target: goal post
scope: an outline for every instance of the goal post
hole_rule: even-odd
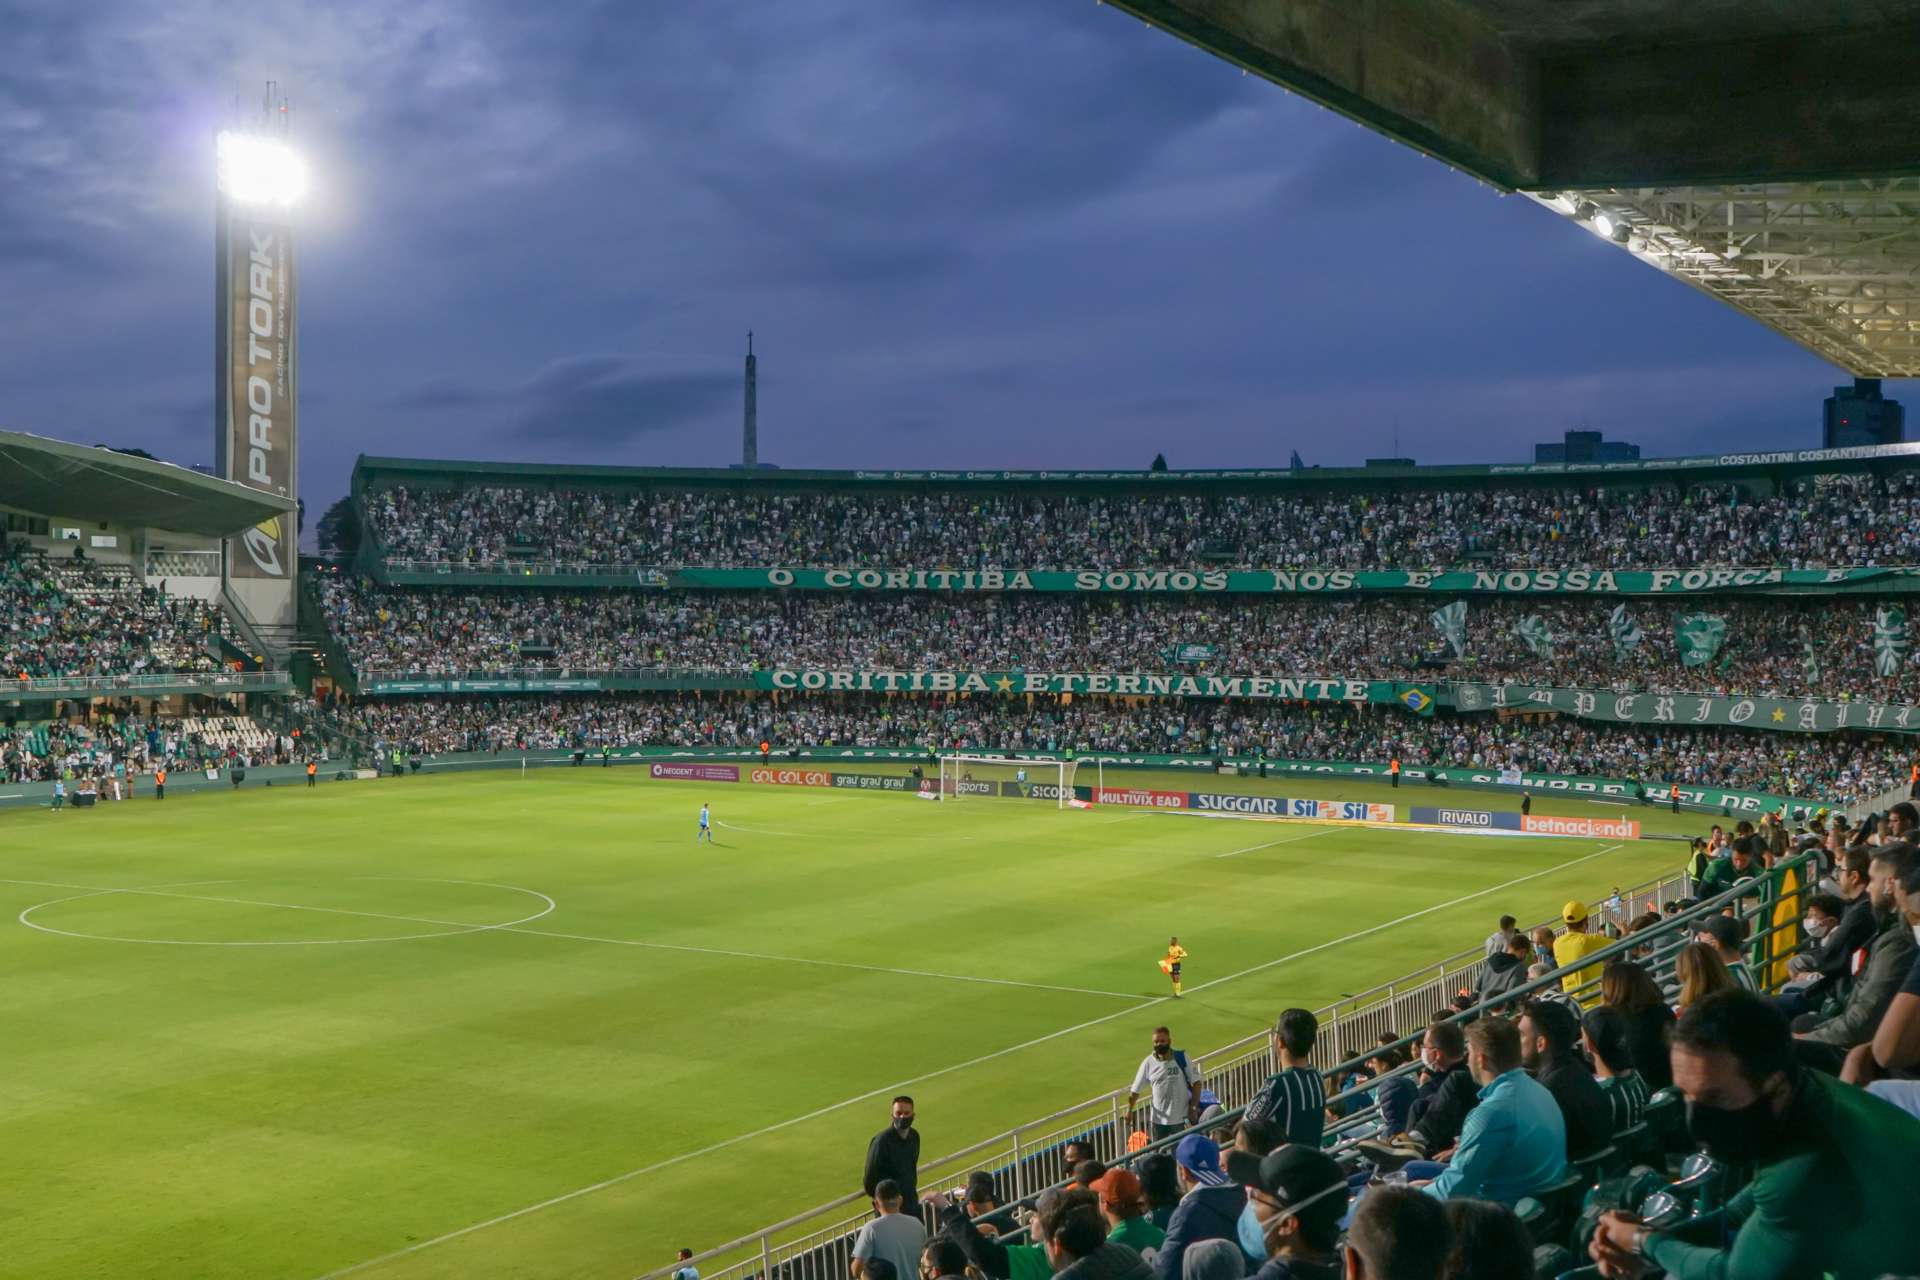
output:
[[[1075,762],[1060,760],[1025,760],[992,755],[955,753],[939,756],[939,798],[943,801],[1007,798],[1050,801],[1058,808],[1066,808],[1074,796]]]

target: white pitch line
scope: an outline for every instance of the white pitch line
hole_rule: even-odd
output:
[[[1129,1009],[1123,1009],[959,1063],[872,1090],[783,1121],[651,1164],[498,1216],[323,1275],[316,1280],[336,1280],[617,1185],[816,1119],[853,1105],[1032,1048],[1170,1001],[1170,996],[1158,996]],[[1316,953],[1444,909],[1450,908],[1567,868],[1623,847],[1617,844],[1576,859],[1418,911],[1364,931],[1333,940],[1192,988],[1196,992]]]
[[[574,941],[869,972],[1142,1001],[1153,998],[1139,994],[979,976],[881,966],[813,958],[588,935],[529,928],[519,924],[488,925],[426,917],[205,895],[193,895],[158,889],[135,889],[0,878],[1,883],[88,890],[102,895],[118,894],[257,906],[421,924],[448,926],[472,932],[514,933]],[[98,938],[104,941],[135,942],[165,942],[169,940]],[[531,890],[522,890],[552,903],[550,898]]]
[[[1340,828],[1328,827],[1316,830],[1306,834],[1291,836],[1276,840],[1214,855],[1215,858],[1227,858],[1241,854],[1311,839],[1331,833]]]
[[[757,834],[796,838],[812,838],[804,833],[793,833],[775,830],[736,826],[721,820],[715,819],[715,825],[728,830],[750,834]]]
[[[1197,985],[1191,989],[1197,992],[1289,962],[1411,921],[1432,913],[1459,905],[1565,869],[1622,848],[1624,844],[1615,844],[1566,862],[1510,880],[1501,884],[1408,914],[1398,918],[1340,938]]]

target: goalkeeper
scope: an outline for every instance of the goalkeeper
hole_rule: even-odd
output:
[[[1173,998],[1180,998],[1182,987],[1182,963],[1188,954],[1175,937],[1170,937],[1166,955],[1159,963],[1159,967],[1171,980]]]

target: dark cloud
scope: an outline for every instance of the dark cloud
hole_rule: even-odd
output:
[[[270,75],[284,83],[317,182],[301,218],[303,481],[311,507],[343,492],[356,453],[713,465],[734,459],[743,333],[759,332],[761,457],[790,466],[1143,464],[1162,448],[1179,465],[1354,461],[1400,447],[1424,461],[1510,459],[1569,426],[1589,425],[1656,450],[1811,443],[1833,368],[1567,225],[1099,5],[1005,0],[816,0],[799,7],[744,0],[543,10],[500,0],[294,3],[253,11],[197,0],[53,6],[0,0],[9,53],[0,75],[0,421],[70,439],[106,438],[184,457],[197,432],[211,455],[211,132]]]

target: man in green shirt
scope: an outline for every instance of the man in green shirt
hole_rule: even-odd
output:
[[[1695,1004],[1674,1028],[1671,1053],[1674,1082],[1686,1098],[1692,1137],[1724,1163],[1756,1165],[1754,1179],[1726,1208],[1672,1231],[1653,1231],[1630,1213],[1606,1213],[1590,1248],[1604,1275],[1632,1280],[1657,1268],[1677,1280],[1780,1280],[1823,1275],[1838,1280],[1868,1280],[1909,1271],[1920,1254],[1920,1218],[1911,1207],[1920,1200],[1920,1121],[1863,1091],[1796,1065],[1788,1023],[1763,997],[1737,990],[1716,993]]]
[[[1165,1232],[1146,1217],[1146,1206],[1142,1184],[1131,1170],[1115,1167],[1092,1184],[1091,1189],[1098,1195],[1101,1211],[1109,1226],[1107,1240],[1131,1247],[1150,1263],[1164,1240]]]

